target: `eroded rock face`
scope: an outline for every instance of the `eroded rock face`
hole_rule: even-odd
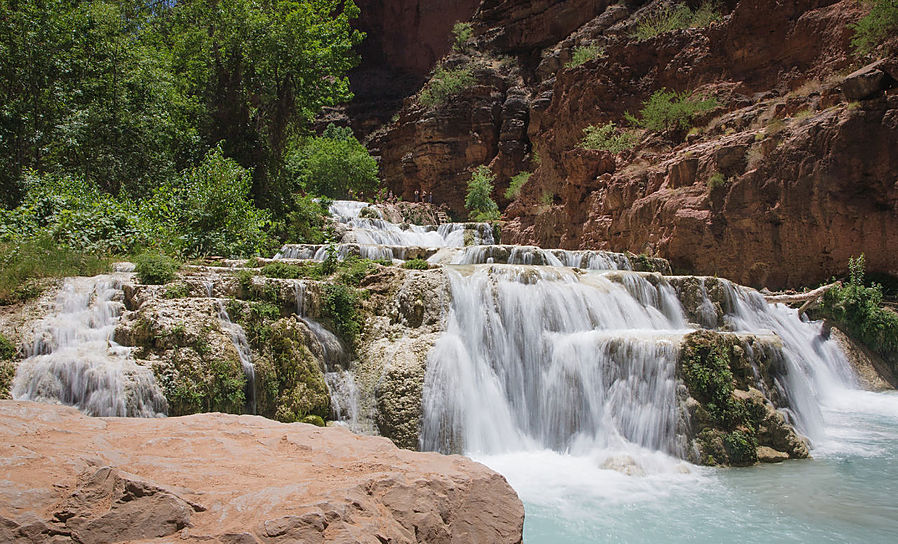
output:
[[[476,45],[469,58],[486,61],[486,68],[475,72],[477,84],[437,107],[424,108],[412,97],[396,119],[371,139],[371,148],[382,157],[382,173],[392,190],[407,197],[421,187],[461,214],[465,187],[472,168],[486,163],[498,177],[493,197],[505,208],[504,242],[571,249],[602,249],[665,256],[680,273],[721,275],[745,285],[774,288],[813,284],[843,272],[849,257],[864,252],[871,271],[898,274],[898,255],[888,249],[898,244],[898,160],[892,151],[898,141],[898,91],[894,89],[895,54],[846,78],[853,66],[850,25],[865,13],[854,0],[804,0],[786,4],[772,0],[745,0],[720,4],[721,19],[707,27],[674,31],[641,41],[631,36],[639,20],[660,2],[614,4],[598,1],[499,2],[483,0],[474,18]],[[612,121],[622,126],[625,112],[636,112],[654,91],[663,88],[717,97],[719,107],[693,122],[698,132],[686,136],[686,130],[644,135],[634,150],[617,154],[578,149],[585,127]],[[502,197],[510,176],[524,170],[534,172],[517,199],[510,203]],[[605,54],[575,67],[566,66],[576,48],[587,44],[603,48]],[[442,61],[453,67],[465,60],[453,54]],[[721,185],[709,180],[722,175]]]
[[[503,477],[466,458],[401,451],[384,438],[360,437],[340,429],[320,429],[306,424],[282,424],[258,417],[209,414],[163,419],[87,418],[72,408],[26,402],[4,401],[0,403],[0,441],[4,462],[4,477],[0,484],[0,541],[14,543],[54,542],[107,543],[138,540],[142,542],[303,543],[344,542],[521,543],[524,507]]]

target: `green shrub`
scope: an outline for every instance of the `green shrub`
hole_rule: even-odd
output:
[[[861,19],[855,24],[850,24],[849,28],[854,31],[851,43],[857,54],[865,55],[871,52],[886,39],[898,32],[898,0],[864,0],[865,3],[873,3],[870,13]]]
[[[613,153],[618,153],[633,148],[639,141],[639,135],[633,131],[622,131],[616,128],[614,122],[609,122],[599,126],[590,125],[584,129],[584,137],[579,146],[585,149],[609,151]]]
[[[430,107],[442,104],[446,102],[452,97],[460,93],[464,90],[474,85],[476,81],[471,68],[467,66],[454,69],[446,69],[438,65],[431,79],[420,93],[419,98],[420,103],[426,107]]]
[[[322,313],[333,321],[337,333],[349,344],[354,344],[356,338],[361,331],[362,322],[358,312],[359,297],[354,289],[341,284],[330,284],[325,286],[322,308]]]
[[[554,203],[555,195],[552,191],[544,191],[541,195],[539,201],[542,206],[550,206]]]
[[[681,93],[660,89],[652,94],[650,98],[644,102],[638,119],[630,114],[626,115],[628,121],[632,124],[654,132],[682,130],[686,132],[691,126],[691,121],[698,115],[712,110],[718,106],[716,98],[693,98],[692,93]]]
[[[491,197],[495,176],[486,165],[480,165],[472,174],[472,176],[468,183],[465,202],[465,206],[468,211],[471,218],[476,221],[489,221],[499,219],[498,205]]]
[[[632,35],[640,40],[654,37],[669,31],[680,29],[704,27],[720,19],[720,14],[714,2],[706,1],[694,12],[689,6],[683,3],[674,5],[664,4],[657,9],[645,16],[638,22],[635,30]]]
[[[165,255],[157,253],[147,253],[136,257],[135,270],[139,282],[145,284],[162,285],[171,282],[180,266],[178,262]]]
[[[266,230],[270,224],[268,212],[256,208],[249,196],[251,187],[251,172],[232,159],[224,157],[220,147],[209,152],[198,167],[186,170],[176,179],[161,185],[140,208],[146,221],[156,229],[160,247],[188,258],[209,255],[238,257],[258,254],[272,250],[272,241]]]
[[[188,285],[183,283],[178,283],[167,287],[165,294],[165,298],[170,299],[187,298],[190,293]]]
[[[715,172],[715,173],[711,175],[707,183],[708,190],[712,192],[725,187],[728,185],[728,181],[723,174],[719,172]]]
[[[418,258],[408,260],[403,263],[403,268],[407,269],[422,270],[428,270],[430,267],[429,263],[426,260]]]
[[[579,66],[591,60],[604,56],[604,49],[597,45],[586,45],[582,46],[578,46],[573,49],[571,59],[564,67],[567,69],[571,69]]]
[[[505,198],[511,200],[516,199],[520,194],[523,187],[529,180],[532,174],[531,172],[520,172],[512,177],[508,188],[504,194]]]
[[[0,241],[32,237],[42,233],[47,234],[60,245],[76,249],[95,252],[125,253],[145,244],[148,238],[145,227],[140,222],[135,207],[100,191],[82,178],[66,175],[29,173],[25,178],[25,194],[21,205],[13,210],[0,210]]]
[[[320,200],[308,195],[302,196],[298,194],[294,196],[292,210],[286,214],[286,230],[285,234],[286,240],[294,243],[321,244],[325,242],[326,238],[325,230],[327,223],[328,212],[327,208]]]
[[[468,50],[470,41],[473,36],[473,28],[471,23],[467,22],[456,22],[453,27],[452,32],[454,38],[453,49],[458,52],[464,52]]]
[[[739,430],[736,430],[724,435],[723,439],[724,447],[732,465],[741,466],[746,466],[754,464],[757,460],[757,439],[752,435]]]
[[[342,284],[357,287],[361,282],[373,269],[372,261],[355,256],[351,256],[342,261],[338,266],[338,270],[336,276],[336,281]]]
[[[289,264],[281,262],[271,262],[262,267],[260,272],[264,277],[287,279],[294,279],[306,277],[303,268],[297,265]]]
[[[16,347],[7,339],[4,335],[0,334],[0,361],[12,359],[16,355],[17,351]]]
[[[108,272],[111,264],[110,259],[104,256],[60,246],[48,234],[41,234],[36,237],[0,243],[0,305],[10,304],[38,296],[43,290],[39,280],[46,278],[58,278],[72,276],[91,276]]]
[[[287,154],[285,168],[287,175],[293,179],[294,186],[315,194],[333,198],[350,198],[356,193],[373,195],[377,192],[379,184],[377,161],[355,137],[350,128],[329,124],[321,136],[303,140]],[[294,210],[300,214],[296,219],[314,224],[316,214],[321,221],[322,208],[317,208],[305,201],[300,209]]]
[[[824,294],[821,306],[821,311],[851,335],[882,355],[886,355],[898,353],[898,315],[882,306],[882,287],[875,283],[868,287],[864,284],[865,272],[865,259],[863,254],[855,259],[850,259],[849,264],[850,277],[848,283],[831,288]]]
[[[325,427],[326,425],[325,420],[320,416],[311,414],[304,417],[300,420],[303,423],[314,425],[318,427]]]

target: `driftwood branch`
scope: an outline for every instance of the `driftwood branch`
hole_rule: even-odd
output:
[[[777,295],[766,295],[765,298],[768,303],[781,303],[789,305],[793,305],[799,303],[803,303],[799,309],[799,313],[803,313],[817,302],[823,295],[827,291],[835,286],[840,285],[840,282],[835,282],[818,288],[805,293],[790,295],[781,294]]]

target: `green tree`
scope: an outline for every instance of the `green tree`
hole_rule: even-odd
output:
[[[266,232],[269,222],[269,213],[255,207],[250,197],[251,172],[224,155],[219,147],[209,152],[199,166],[186,170],[178,177],[160,186],[141,210],[145,220],[158,232],[162,248],[187,257],[206,255],[221,255],[229,257],[247,256],[270,250],[271,241]]]
[[[331,198],[348,198],[351,192],[373,194],[377,190],[379,182],[377,162],[353,135],[351,129],[338,127],[330,124],[320,137],[307,138],[287,155],[285,169],[293,190],[300,189]]]
[[[495,176],[486,165],[480,165],[473,173],[471,178],[468,183],[465,204],[471,218],[476,221],[488,221],[497,220],[500,216],[497,203],[491,198]]]

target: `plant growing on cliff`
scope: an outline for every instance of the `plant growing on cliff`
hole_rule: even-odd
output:
[[[687,131],[691,126],[692,120],[697,116],[712,110],[718,106],[718,101],[713,97],[694,97],[693,93],[670,91],[663,88],[654,92],[650,98],[644,102],[638,118],[628,113],[625,118],[633,125],[641,127],[653,132],[670,131]]]
[[[523,187],[529,180],[532,174],[531,172],[520,172],[512,177],[509,186],[504,194],[505,198],[511,200],[516,199],[520,194]]]
[[[465,205],[470,217],[475,221],[490,221],[497,220],[500,216],[497,203],[491,198],[495,176],[487,166],[481,164],[472,174],[467,186]]]
[[[452,32],[454,40],[453,43],[453,49],[458,52],[465,52],[469,49],[470,41],[473,36],[473,25],[469,22],[456,22],[453,27]]]
[[[849,283],[831,288],[824,294],[821,307],[822,313],[834,321],[851,335],[863,342],[876,352],[886,355],[898,353],[898,314],[883,307],[882,303],[883,295],[881,285],[875,283],[868,287],[865,284],[865,259],[863,254],[857,258],[849,259]]]
[[[633,148],[639,141],[639,136],[635,131],[618,129],[613,122],[609,122],[599,126],[591,125],[583,129],[584,137],[580,142],[579,146],[584,149],[609,151],[613,153],[618,153]]]
[[[335,325],[336,331],[350,346],[355,343],[356,338],[362,329],[362,319],[358,312],[359,296],[355,290],[342,284],[325,285],[322,309],[323,314],[331,319]]]
[[[637,24],[632,36],[641,40],[651,38],[673,30],[704,27],[721,18],[715,2],[704,1],[695,12],[683,2],[675,5],[665,4],[643,17]]]
[[[595,44],[576,46],[572,51],[571,60],[564,65],[565,69],[571,69],[579,66],[591,60],[605,56],[604,50],[605,49]]]
[[[473,74],[473,70],[468,66],[464,66],[454,69],[446,69],[438,65],[431,79],[423,90],[419,93],[419,102],[426,107],[430,107],[442,104],[446,102],[452,97],[473,86],[476,81]]]
[[[898,0],[863,0],[864,3],[872,4],[871,10],[868,15],[860,19],[857,23],[848,25],[855,33],[850,42],[858,55],[865,55],[870,53],[879,45],[888,38],[898,32]]]
[[[431,267],[426,260],[418,258],[414,258],[416,259],[411,259],[403,263],[403,268],[407,269],[422,270],[427,270]]]

